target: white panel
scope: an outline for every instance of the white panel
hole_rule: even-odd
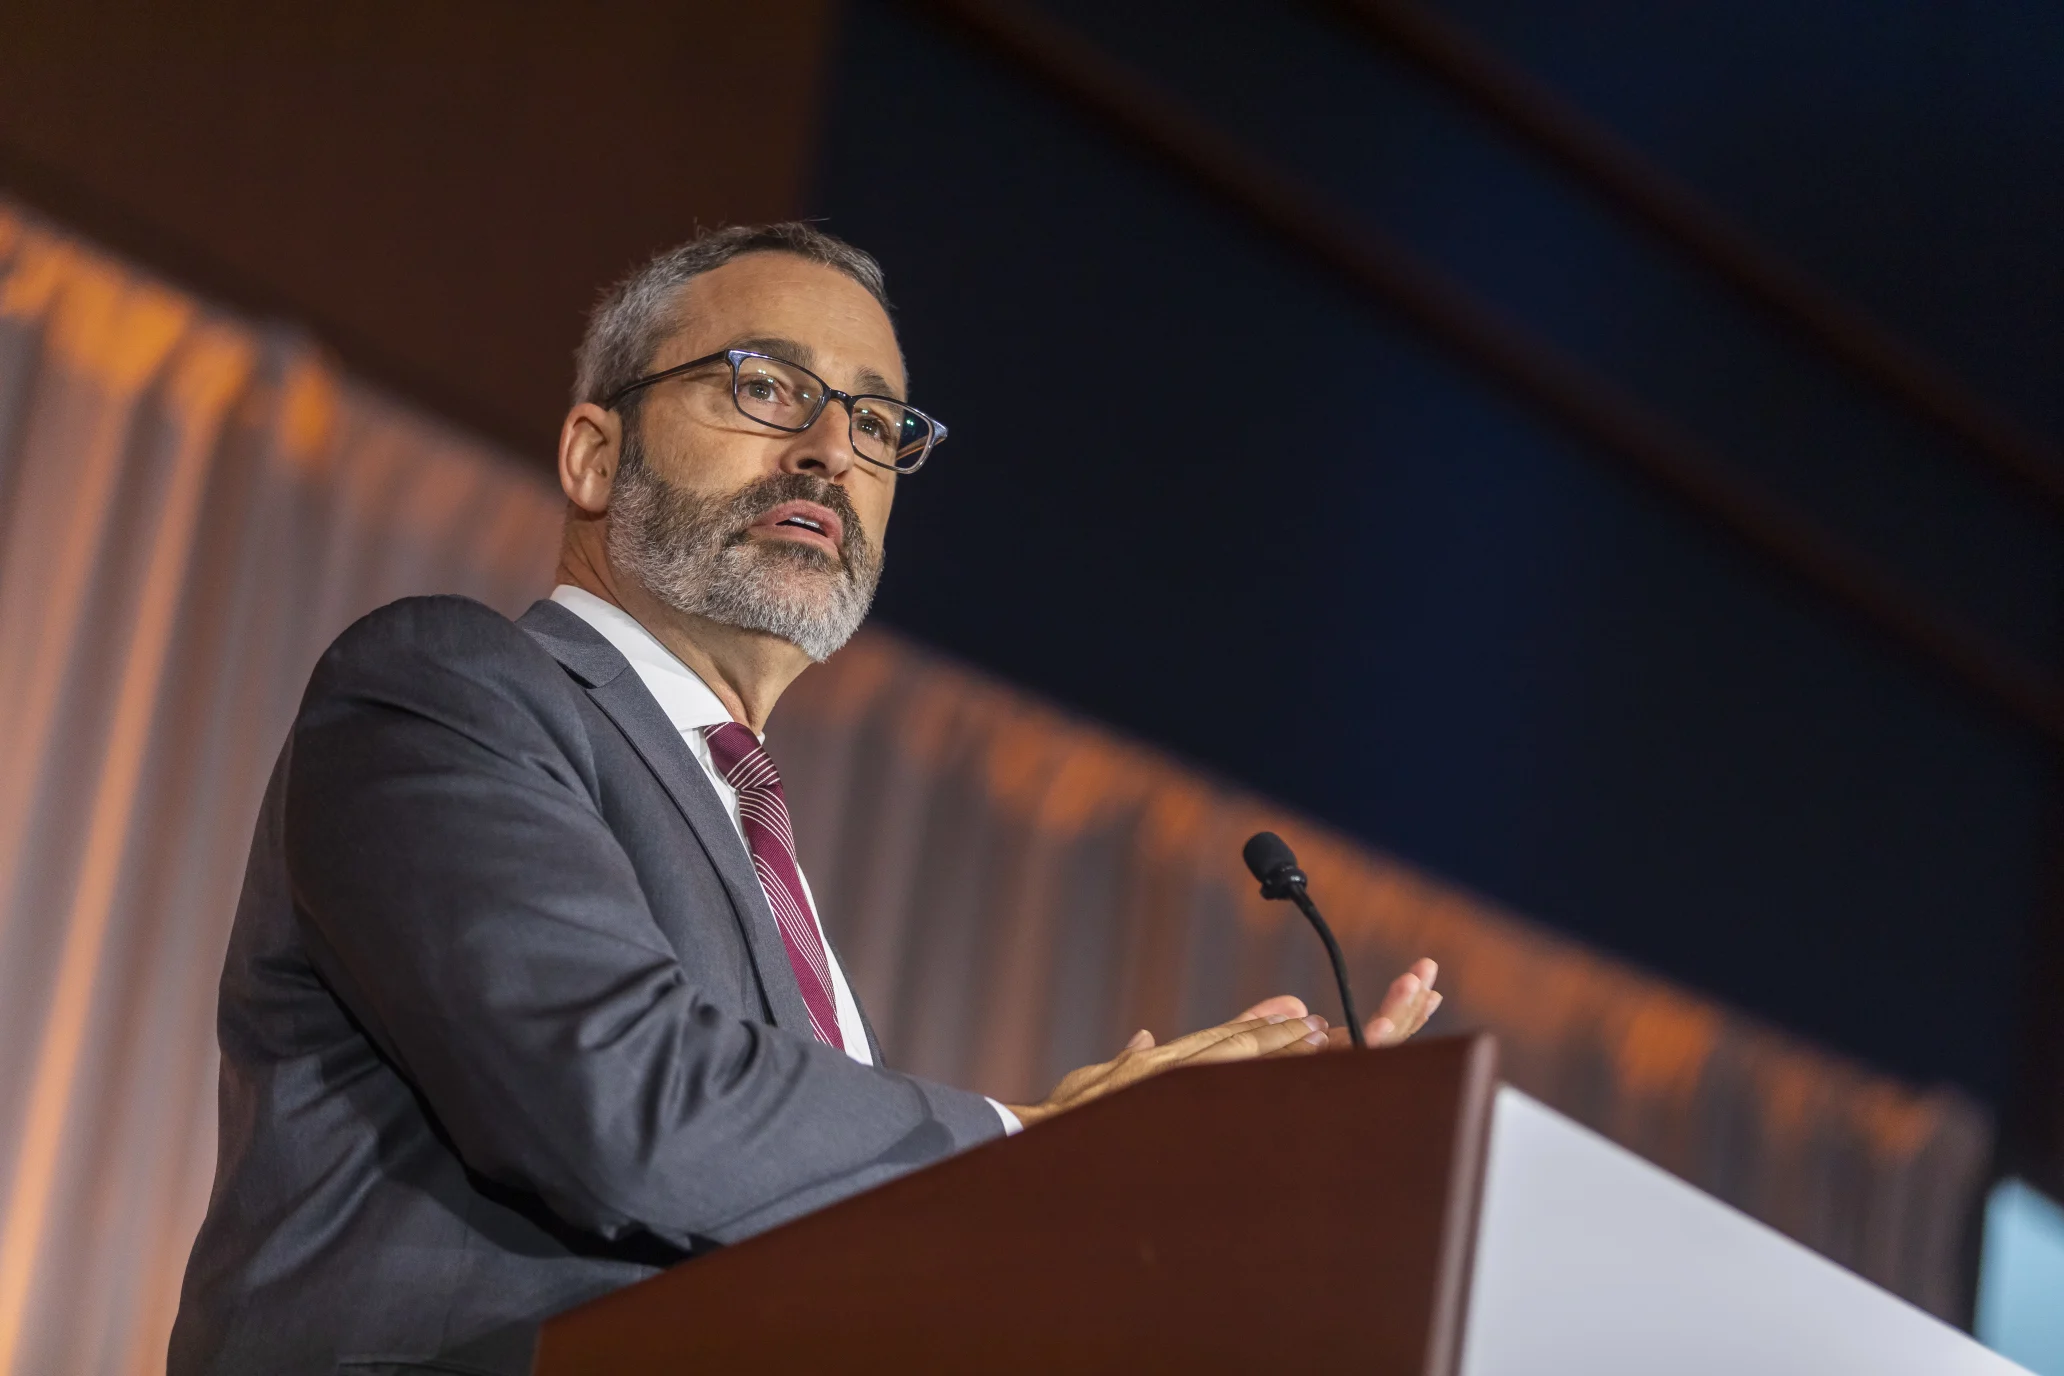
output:
[[[1498,1097],[1463,1364],[1465,1376],[1826,1376],[1867,1372],[1874,1376],[2006,1376],[2024,1371],[1961,1333],[1508,1087]]]

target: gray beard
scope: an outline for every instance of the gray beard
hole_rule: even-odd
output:
[[[659,476],[634,452],[626,452],[611,493],[605,546],[612,564],[634,577],[659,600],[676,611],[746,630],[771,634],[796,645],[814,662],[822,662],[846,643],[864,621],[879,580],[882,562],[843,489],[816,475],[785,473],[754,481],[728,495],[705,496],[680,489]],[[746,529],[764,513],[791,499],[813,501],[835,512],[843,522],[841,561],[810,545],[749,537]]]

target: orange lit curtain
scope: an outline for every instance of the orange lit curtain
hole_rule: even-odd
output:
[[[235,321],[0,204],[0,1375],[161,1371],[179,1277],[210,1186],[214,1140],[213,995],[257,800],[308,671],[326,641],[358,614],[404,593],[447,588],[520,609],[548,579],[559,509],[540,485],[466,440],[357,386],[289,332]]]
[[[1108,1056],[1142,1025],[1162,1036],[1222,1019],[1268,993],[1299,992],[1325,1013],[1338,1005],[1322,946],[1289,905],[1262,901],[1239,856],[1245,838],[1266,827],[1290,838],[1348,957],[1353,983],[1366,1005],[1417,954],[1442,961],[1440,1029],[1484,1028],[1499,1034],[1504,1078],[1670,1170],[1936,1313],[1959,1312],[1960,1251],[1991,1143],[1986,1116],[1956,1094],[1917,1092],[1584,949],[1399,863],[900,642],[879,635],[860,640],[792,688],[768,732],[795,808],[801,855],[890,1052],[904,1068],[1006,1097],[1043,1090],[1068,1068]]]
[[[306,676],[321,647],[358,613],[413,591],[460,591],[514,612],[547,586],[560,503],[529,471],[352,381],[289,330],[232,319],[0,201],[0,1375],[160,1371],[179,1279],[213,1172],[215,985],[259,793]],[[1108,1055],[1138,1025],[1164,1033],[1219,1019],[1259,994],[1293,988],[1330,1007],[1323,956],[1296,915],[1258,900],[1236,857],[1241,839],[1264,824],[1286,832],[1321,886],[1367,999],[1413,954],[1442,959],[1446,1026],[1496,1029],[1511,1080],[1653,1159],[1931,1309],[1954,1310],[1960,1233],[1986,1160],[1988,1125],[1965,1101],[1897,1086],[1592,955],[1387,859],[1205,781],[1160,758],[876,632],[799,682],[774,728],[812,880],[894,1059],[912,1069],[1005,1096],[1033,1092],[1069,1066]]]

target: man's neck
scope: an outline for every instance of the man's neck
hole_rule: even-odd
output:
[[[661,602],[635,580],[623,577],[582,541],[569,541],[563,550],[554,582],[580,588],[628,613],[710,688],[734,719],[760,734],[782,692],[811,662],[793,643],[765,633],[748,631],[677,611]]]

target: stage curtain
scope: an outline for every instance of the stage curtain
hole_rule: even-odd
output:
[[[1477,897],[908,644],[878,635],[860,640],[791,689],[768,733],[794,803],[801,854],[887,1046],[903,1068],[1006,1098],[1042,1092],[1070,1067],[1107,1058],[1139,1027],[1163,1037],[1224,1019],[1266,995],[1292,991],[1334,1017],[1338,1000],[1321,943],[1293,907],[1263,901],[1239,854],[1255,830],[1274,829],[1292,842],[1344,950],[1365,1011],[1413,957],[1436,956],[1447,997],[1432,1032],[1486,1029],[1499,1036],[1504,1078],[1640,1154],[1939,1315],[1961,1311],[1960,1252],[1991,1148],[1988,1116],[1959,1094],[1907,1087],[1554,935]]]
[[[235,319],[0,201],[0,1374],[159,1371],[189,1241],[205,1206],[214,1157],[214,991],[260,790],[315,656],[355,615],[409,592],[460,591],[513,613],[547,588],[561,510],[557,496],[529,469],[354,381],[290,328]],[[1345,943],[1366,1002],[1404,961],[1424,951],[1444,962],[1442,1026],[1495,1029],[1515,1083],[1724,1198],[1939,1313],[1957,1308],[1958,1247],[1989,1148],[1986,1118],[1954,1095],[1902,1087],[1572,946],[1488,904],[878,631],[799,682],[773,731],[814,887],[896,1063],[1003,1097],[1038,1092],[1066,1067],[1110,1055],[1136,1026],[1166,1034],[1223,1018],[1257,996],[1288,989],[1330,1008],[1323,955],[1296,915],[1258,900],[1236,857],[1246,834],[1267,825],[1293,839]]]
[[[215,1135],[214,993],[257,802],[308,673],[324,644],[359,614],[405,593],[451,589],[516,612],[548,583],[560,511],[542,484],[470,441],[357,385],[290,330],[234,320],[0,203],[0,1374],[161,1371],[180,1275],[211,1185]]]

